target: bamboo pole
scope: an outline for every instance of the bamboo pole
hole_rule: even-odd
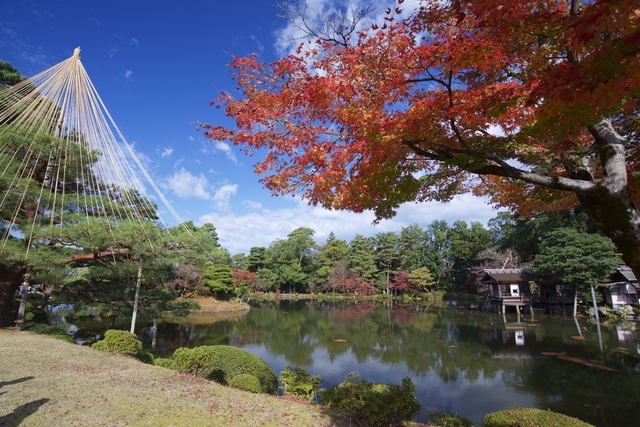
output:
[[[599,321],[599,316],[597,303],[596,301],[594,287],[592,283],[591,288],[591,293],[593,306],[594,310],[594,314],[597,321],[598,323]]]
[[[141,279],[142,269],[141,265],[140,264],[138,271],[135,296],[134,300],[134,304],[132,318],[130,332],[134,334],[138,307],[139,299],[139,295]]]

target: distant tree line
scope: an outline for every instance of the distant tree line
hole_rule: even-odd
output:
[[[565,228],[577,234],[598,234],[597,229],[581,211],[573,210],[559,213],[541,213],[529,219],[519,219],[507,212],[501,212],[485,226],[477,222],[456,221],[450,225],[444,220],[437,220],[425,227],[414,224],[402,228],[400,232],[383,232],[370,237],[356,236],[349,242],[338,239],[332,232],[324,243],[318,243],[313,239],[314,229],[303,227],[294,230],[284,239],[275,240],[267,247],[252,247],[248,254],[238,254],[231,257],[230,269],[224,286],[220,284],[211,287],[216,291],[240,294],[248,290],[268,292],[308,293],[323,292],[355,293],[365,295],[384,293],[395,295],[439,291],[450,293],[475,292],[473,277],[483,268],[518,268],[531,267],[544,242],[558,229]]]

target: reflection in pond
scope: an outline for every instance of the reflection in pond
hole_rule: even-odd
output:
[[[370,303],[335,304],[304,301],[284,301],[277,306],[270,304],[255,306],[248,312],[236,318],[219,320],[213,315],[207,319],[199,316],[196,323],[159,323],[155,355],[168,357],[180,346],[227,344],[242,347],[260,356],[278,373],[288,364],[302,367],[324,379],[323,388],[340,383],[348,373],[356,371],[371,382],[398,383],[408,375],[417,386],[417,397],[423,407],[416,421],[427,421],[430,411],[444,411],[465,416],[480,426],[485,413],[520,406],[548,409],[577,417],[598,426],[640,426],[640,418],[634,417],[640,397],[640,356],[638,352],[638,333],[633,322],[622,325],[597,325],[588,320],[559,316],[500,314],[469,310],[456,304],[437,309],[418,306],[388,307]],[[150,349],[151,337],[142,323],[138,335]]]

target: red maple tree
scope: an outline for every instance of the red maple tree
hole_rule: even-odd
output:
[[[399,205],[409,201],[450,200],[454,195],[469,191],[488,195],[494,205],[509,207],[523,215],[550,209],[565,209],[579,203],[622,252],[626,263],[640,276],[640,216],[637,209],[640,70],[640,8],[636,0],[553,1],[549,0],[454,0],[450,2],[426,0],[409,16],[402,15],[403,0],[397,0],[397,7],[388,9],[383,23],[355,32],[356,25],[333,25],[338,33],[333,37],[308,29],[309,43],[302,44],[296,53],[271,63],[260,62],[256,55],[235,58],[231,64],[240,95],[224,93],[212,103],[236,120],[233,128],[203,124],[206,136],[214,140],[227,140],[245,149],[248,154],[261,153],[254,169],[274,194],[296,193],[315,205],[355,211],[374,210],[378,218],[391,217]]]

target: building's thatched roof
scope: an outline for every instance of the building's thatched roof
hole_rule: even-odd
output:
[[[636,277],[631,268],[625,265],[623,265],[616,268],[616,270],[603,285],[606,286],[613,286],[613,285],[629,283],[637,287],[640,286]]]

